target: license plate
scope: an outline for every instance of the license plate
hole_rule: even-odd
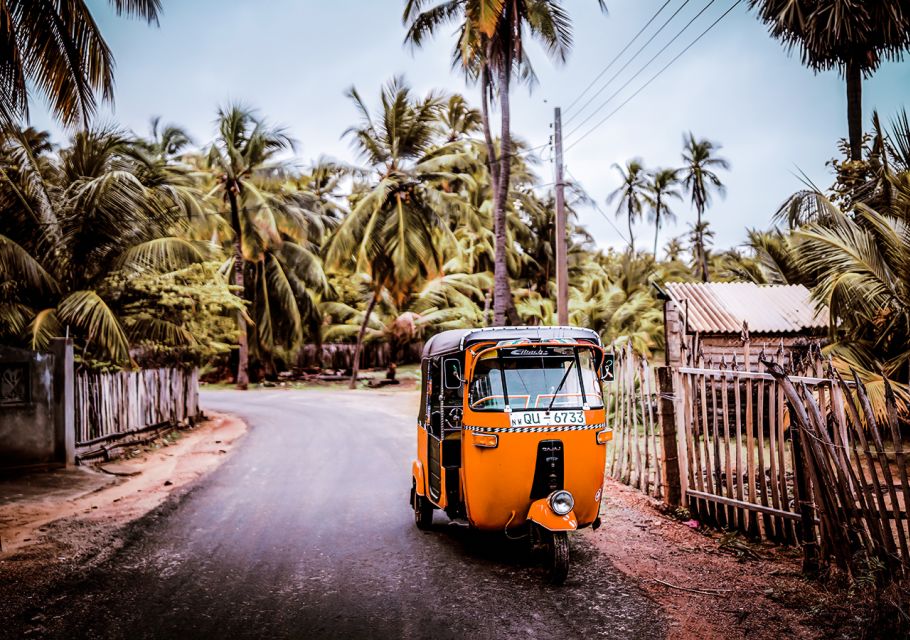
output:
[[[547,426],[570,425],[585,425],[585,418],[583,409],[574,411],[552,411],[548,413],[544,411],[525,411],[517,412],[513,411],[510,415],[510,423],[512,427],[528,427]]]

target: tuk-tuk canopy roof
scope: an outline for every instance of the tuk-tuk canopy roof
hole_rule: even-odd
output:
[[[462,329],[445,331],[431,337],[425,344],[422,356],[425,358],[463,350],[473,344],[480,342],[507,340],[524,340],[536,342],[544,342],[556,339],[569,339],[590,342],[597,345],[601,345],[600,337],[595,331],[586,328],[562,326],[511,326],[509,327],[491,327],[472,329]]]

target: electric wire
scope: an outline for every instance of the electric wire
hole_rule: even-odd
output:
[[[566,108],[567,115],[572,109],[597,82],[619,59],[628,49],[654,21],[672,0],[667,0],[647,22],[623,48],[598,74]]]
[[[619,69],[593,94],[588,99],[576,112],[566,119],[566,125],[583,113],[586,108],[615,80],[622,74],[654,40],[676,17],[692,0],[685,0],[673,13],[632,56],[623,66]]]
[[[596,200],[590,198],[589,202],[595,209],[610,225],[627,245],[631,246],[631,244],[624,234],[609,216],[600,207]],[[565,167],[565,171],[572,180],[581,187],[581,183],[567,167]]]
[[[625,100],[596,124],[566,147],[564,151],[568,151],[595,131],[646,88],[661,75],[699,41],[740,4],[743,0],[736,0],[724,13],[713,22],[687,46],[675,56],[649,79]]]
[[[572,129],[566,136],[567,139],[580,129],[593,118],[640,75],[681,36],[685,33],[694,22],[704,14],[707,9],[714,4],[717,0],[710,0],[694,17],[690,19],[682,29],[653,56],[592,112]]]

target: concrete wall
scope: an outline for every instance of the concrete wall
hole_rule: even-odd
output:
[[[71,340],[59,339],[54,342],[51,353],[42,353],[0,346],[0,467],[5,468],[46,464],[71,464],[74,460],[73,402],[73,357]]]

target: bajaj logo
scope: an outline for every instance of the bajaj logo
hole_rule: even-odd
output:
[[[549,351],[542,349],[538,350],[524,349],[516,349],[511,351],[511,355],[516,356],[545,356],[549,355]]]

